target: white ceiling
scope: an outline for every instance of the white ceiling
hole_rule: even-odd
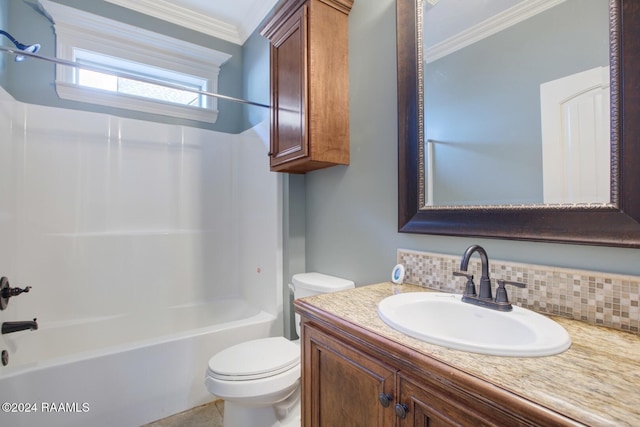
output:
[[[234,43],[242,45],[276,4],[278,0],[105,0],[111,3],[142,13]]]

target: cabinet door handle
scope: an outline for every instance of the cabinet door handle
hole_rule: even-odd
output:
[[[389,407],[391,403],[393,398],[391,394],[383,392],[379,394],[379,401],[381,405],[385,408]]]
[[[401,419],[405,419],[409,411],[409,409],[407,405],[399,403],[398,402],[395,406],[395,412],[397,416]]]

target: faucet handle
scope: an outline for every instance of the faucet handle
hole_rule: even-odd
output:
[[[502,282],[506,285],[517,286],[515,287],[522,288],[526,288],[527,285],[523,283],[512,281],[503,280],[499,279],[498,282]]]
[[[454,271],[453,274],[455,276],[462,276],[467,278],[467,280],[464,293],[465,296],[477,296],[475,284],[473,280],[474,276],[471,274],[469,274],[457,271]]]
[[[505,285],[509,285],[514,286],[521,288],[525,288],[527,284],[523,284],[523,283],[499,279],[497,280],[498,286],[496,292],[495,303],[509,303],[508,297],[506,292]]]
[[[27,286],[21,289],[17,287],[11,288],[7,277],[0,277],[0,310],[6,309],[8,304],[11,297],[17,296],[23,293],[28,293],[32,286]]]

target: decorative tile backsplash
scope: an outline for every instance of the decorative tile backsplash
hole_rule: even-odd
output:
[[[492,279],[502,279],[524,283],[528,286],[522,289],[507,286],[510,303],[539,312],[566,317],[616,329],[640,334],[640,277],[519,263],[490,259],[490,275]],[[462,294],[466,281],[465,277],[453,277],[453,271],[459,271],[461,256],[456,256],[399,249],[397,253],[398,263],[403,264],[406,270],[404,282],[433,289]],[[469,264],[469,272],[474,275],[477,286],[481,275],[481,265],[479,257],[473,256]]]

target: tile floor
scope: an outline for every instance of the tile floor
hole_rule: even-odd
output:
[[[224,403],[221,399],[216,401],[203,405],[145,425],[142,427],[222,427],[223,424]]]

